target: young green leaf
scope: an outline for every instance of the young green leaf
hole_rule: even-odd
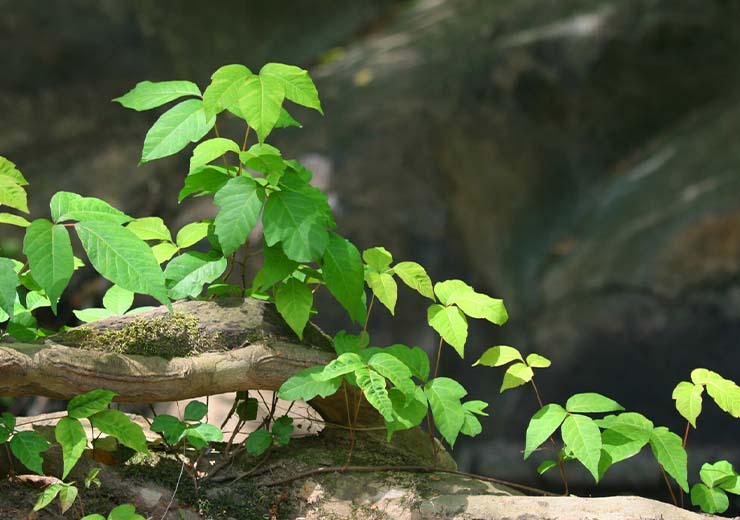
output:
[[[700,476],[703,482],[709,487],[720,487],[724,488],[727,484],[733,484],[739,475],[734,470],[733,465],[724,459],[713,464],[705,463],[702,466],[700,470]]]
[[[263,249],[263,266],[255,277],[254,283],[255,287],[260,287],[266,290],[273,286],[274,284],[283,280],[295,271],[299,264],[287,257],[279,246],[272,247],[266,246]]]
[[[627,412],[617,415],[611,415],[599,420],[594,421],[599,427],[605,429],[602,433],[602,455],[599,465],[599,474],[601,479],[610,465],[634,456],[648,443],[652,432],[654,428],[653,423],[638,413]]]
[[[473,288],[461,280],[452,279],[436,283],[434,286],[434,293],[442,304],[446,306],[451,304],[451,299],[459,294],[473,292]]]
[[[62,479],[65,479],[80,458],[87,444],[87,437],[80,421],[77,419],[69,417],[64,417],[60,419],[55,428],[55,438],[62,448],[63,462],[63,468]]]
[[[366,399],[382,416],[388,422],[393,421],[393,407],[389,397],[386,385],[386,379],[376,371],[366,367],[361,367],[354,372],[357,384],[363,392]]]
[[[157,240],[170,242],[172,241],[171,234],[164,222],[160,217],[146,217],[136,219],[130,222],[126,227],[142,240]]]
[[[293,419],[287,416],[282,416],[275,420],[272,426],[272,435],[277,443],[282,446],[286,445],[290,442],[290,438],[294,430]]]
[[[46,219],[37,219],[27,228],[23,246],[23,251],[27,258],[35,280],[44,290],[48,296],[53,312],[56,313],[58,299],[70,280],[74,271],[73,251],[68,231],[63,225],[54,225]]]
[[[103,389],[96,389],[86,393],[76,396],[70,400],[67,406],[68,415],[73,418],[79,419],[86,418],[107,408],[117,394],[111,391]]]
[[[391,274],[385,273],[378,273],[369,269],[365,275],[365,280],[372,291],[379,301],[390,311],[391,315],[394,315],[395,307],[397,299],[397,285]]]
[[[383,352],[393,355],[408,367],[412,375],[425,382],[428,377],[430,370],[430,365],[429,358],[426,352],[419,347],[410,347],[399,344],[394,344],[383,349]],[[336,347],[336,338],[335,340],[335,349]]]
[[[413,289],[423,296],[435,301],[436,300],[434,294],[431,280],[423,267],[417,263],[408,261],[396,264],[393,268],[393,272],[409,287]]]
[[[355,323],[364,323],[366,311],[363,301],[364,290],[363,267],[359,251],[351,242],[331,231],[328,242],[322,258],[322,271],[327,288],[337,300],[347,311]]]
[[[157,416],[154,418],[150,427],[151,431],[159,433],[164,437],[165,441],[171,445],[174,445],[181,441],[185,434],[188,425],[175,417],[170,415],[163,414]]]
[[[86,309],[78,310],[73,310],[73,313],[77,319],[84,323],[90,323],[116,315],[114,312],[104,308],[90,308]]]
[[[442,336],[441,337],[455,349],[462,359],[464,356],[464,348],[467,337],[468,330],[467,321],[463,313],[456,307],[447,307],[437,304],[433,304],[428,309],[427,317],[429,325]]]
[[[258,143],[249,148],[249,150],[239,153],[240,160],[244,165],[253,170],[267,174],[273,173],[282,174],[287,167],[278,149],[270,145],[262,143]]]
[[[0,311],[4,312],[9,318],[13,318],[16,295],[16,289],[20,283],[19,278],[15,271],[15,267],[13,261],[7,258],[0,258]]]
[[[138,293],[148,294],[165,304],[169,303],[164,275],[149,246],[127,229],[109,222],[87,221],[76,223],[75,228],[86,252],[94,268],[106,278],[125,289]]]
[[[180,203],[186,198],[191,195],[196,196],[200,196],[208,194],[214,194],[220,190],[226,183],[231,178],[230,171],[225,168],[212,165],[197,168],[193,171],[185,178],[184,185],[178,195],[178,203]]]
[[[470,400],[463,403],[463,408],[468,412],[476,415],[487,416],[490,415],[484,411],[490,404],[480,400]]]
[[[75,193],[67,192],[57,192],[50,201],[50,205],[52,220],[56,223],[73,220],[82,222],[83,221],[109,222],[116,224],[124,224],[133,220],[130,216],[113,207],[106,202],[97,198],[91,197],[83,197]]]
[[[135,513],[135,506],[128,504],[124,504],[114,508],[108,515],[108,520],[147,520],[143,517]]]
[[[189,251],[171,260],[164,271],[169,290],[168,294],[172,299],[195,298],[201,293],[205,284],[213,282],[223,274],[227,266],[227,260],[223,256],[211,255],[193,251]]]
[[[224,110],[238,103],[239,95],[239,91],[248,78],[252,77],[253,73],[246,67],[242,65],[233,64],[220,67],[211,77],[211,83],[206,89],[203,96],[203,105],[208,117],[212,117]]]
[[[467,316],[478,319],[484,319],[492,323],[499,325],[503,325],[508,319],[508,314],[503,302],[503,300],[492,298],[486,295],[472,291],[457,291],[448,296],[446,305],[457,305]]]
[[[273,76],[259,74],[248,77],[238,89],[238,104],[239,110],[245,119],[248,125],[256,131],[260,142],[264,141],[276,124],[280,116],[282,104],[285,97],[285,90],[282,83]]]
[[[185,421],[199,421],[204,418],[207,412],[208,412],[208,408],[206,404],[199,401],[191,401],[186,407],[184,411],[183,417]]]
[[[195,96],[200,97],[201,93],[197,85],[189,81],[166,81],[158,82],[144,81],[139,83],[131,90],[123,96],[111,100],[119,103],[124,107],[138,111],[143,111],[155,108],[181,97],[188,96]]]
[[[179,251],[178,247],[171,243],[167,242],[162,242],[151,247],[152,253],[157,261],[160,265],[170,259]]]
[[[520,353],[515,347],[503,346],[495,346],[487,349],[481,357],[475,362],[473,366],[481,364],[485,366],[494,367],[502,366],[514,361],[525,362]]]
[[[208,222],[192,222],[182,227],[178,232],[175,241],[179,248],[183,249],[194,245],[206,237],[209,224]]]
[[[360,356],[353,352],[347,352],[340,355],[322,368],[323,369],[312,376],[316,381],[328,381],[349,373],[365,368],[366,364]]]
[[[15,433],[9,443],[10,450],[17,459],[28,469],[40,475],[44,474],[42,466],[43,460],[40,454],[45,451],[50,447],[49,443],[35,431],[23,431]]]
[[[656,459],[669,475],[673,477],[683,490],[688,493],[689,489],[687,479],[687,454],[683,447],[681,438],[664,427],[657,427],[651,433],[649,443]]]
[[[16,226],[21,227],[27,227],[31,224],[27,219],[21,216],[9,213],[4,212],[0,212],[0,224],[7,224]]]
[[[551,361],[547,358],[538,354],[532,353],[527,356],[526,360],[526,364],[532,368],[546,368],[551,365]]]
[[[272,434],[268,431],[264,430],[258,430],[249,434],[245,444],[247,452],[251,455],[256,457],[261,455],[267,451],[272,446],[273,438]]]
[[[239,145],[231,139],[216,137],[202,142],[197,145],[193,151],[190,161],[189,174],[198,168],[205,165],[227,153],[232,152],[238,155],[240,151]]]
[[[33,510],[34,512],[39,511],[44,508],[48,506],[57,496],[65,484],[57,483],[49,486],[43,490],[34,506]]]
[[[264,199],[264,192],[251,177],[241,176],[229,180],[215,195],[214,203],[221,208],[214,222],[216,234],[225,256],[229,255],[234,252],[244,244],[258,220]]]
[[[714,372],[708,371],[706,386],[707,393],[711,396],[719,408],[726,412],[735,418],[740,418],[740,387],[733,381],[726,379]]]
[[[275,290],[275,304],[278,311],[286,322],[301,340],[303,337],[303,332],[310,315],[310,311],[313,305],[313,293],[309,287],[294,278],[290,278],[284,283],[279,284]]]
[[[393,408],[393,420],[386,423],[387,429],[387,439],[390,440],[394,432],[411,428],[420,424],[426,416],[428,409],[428,403],[422,387],[416,387],[411,398],[396,388],[390,388],[389,395]]]
[[[102,432],[115,437],[122,444],[142,453],[147,453],[148,451],[146,440],[141,426],[133,422],[123,413],[117,410],[107,409],[90,416],[89,419],[93,426],[97,428]]]
[[[205,439],[208,443],[213,442],[221,442],[224,437],[223,432],[217,427],[211,424],[206,423],[202,423],[194,426],[189,429],[194,430],[198,432],[204,440]]]
[[[467,436],[473,437],[476,436],[482,432],[482,426],[479,421],[477,417],[470,413],[466,412],[464,418],[463,426],[461,428],[459,432]]]
[[[268,63],[261,68],[259,76],[272,78],[281,83],[287,99],[300,105],[317,110],[319,113],[323,114],[317,90],[307,71],[295,66],[278,63]]]
[[[548,459],[544,461],[538,466],[537,470],[536,470],[538,474],[542,475],[549,470],[558,466],[558,462],[557,461]]]
[[[615,401],[597,393],[580,393],[572,396],[566,401],[566,410],[571,413],[601,413],[625,410],[622,406]]]
[[[443,377],[437,377],[426,383],[424,387],[424,391],[432,410],[434,421],[439,431],[448,443],[453,447],[458,435],[464,424],[465,418],[465,410],[459,400],[468,393],[457,381]]]
[[[543,407],[534,414],[530,421],[526,431],[525,444],[524,459],[526,459],[538,448],[558,429],[568,414],[563,407],[557,404],[548,404]]]
[[[12,170],[0,169],[0,206],[4,205],[21,211],[28,214],[27,197],[26,192],[15,175],[8,173]]]
[[[582,463],[589,471],[593,476],[597,483],[599,479],[599,473],[598,468],[602,447],[601,434],[599,428],[592,419],[586,416],[578,414],[570,414],[563,422],[561,428],[561,435],[566,446],[573,451],[574,457]]]
[[[19,341],[34,341],[37,339],[39,331],[37,321],[33,315],[27,311],[18,312],[19,308],[16,308],[14,316],[10,320],[7,325],[6,331],[10,336]]]
[[[60,490],[58,495],[60,503],[60,508],[63,515],[72,506],[78,495],[78,491],[77,487],[72,484],[63,484]]]
[[[416,386],[411,379],[412,375],[408,367],[397,358],[390,354],[385,352],[380,352],[373,355],[368,361],[368,366],[390,381],[400,390],[406,395],[410,397],[414,394]]]
[[[213,126],[215,122],[215,117],[207,118],[203,106],[203,102],[199,99],[190,99],[179,103],[161,115],[148,132],[145,137],[141,160],[141,164],[160,158],[172,155],[180,151],[191,142],[199,141]]]
[[[696,385],[686,381],[681,381],[675,388],[672,394],[672,398],[676,401],[676,410],[696,429],[696,420],[700,414],[702,409],[702,396],[704,388],[702,385]]]
[[[17,169],[15,164],[6,158],[0,155],[0,176],[4,176],[11,179],[20,186],[25,186],[29,184],[21,172]]]
[[[700,507],[702,512],[712,514],[725,512],[729,507],[729,499],[725,492],[721,489],[708,487],[701,483],[692,486],[690,496],[692,505]]]
[[[534,375],[532,369],[524,363],[517,362],[508,367],[504,374],[503,380],[500,389],[500,393],[503,393],[505,390],[517,387],[525,384],[531,381]]]
[[[389,270],[390,265],[393,260],[391,253],[381,246],[367,249],[362,254],[364,262],[374,271],[378,273],[383,273]]]
[[[275,125],[275,128],[280,128],[295,127],[302,128],[301,123],[296,120],[289,114],[285,108],[281,108],[281,113],[279,118]]]
[[[301,400],[308,401],[317,396],[322,397],[327,397],[335,393],[341,384],[341,377],[324,381],[318,380],[314,376],[324,371],[324,366],[313,366],[303,370],[288,379],[283,383],[278,391],[278,397],[285,400]]]
[[[124,315],[131,307],[134,300],[134,294],[133,292],[113,284],[106,292],[103,298],[103,307],[116,315]]]

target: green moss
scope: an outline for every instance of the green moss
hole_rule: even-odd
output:
[[[219,341],[219,335],[206,333],[195,316],[188,314],[174,314],[145,320],[136,320],[120,329],[100,331],[89,327],[82,327],[68,331],[60,339],[60,343],[70,343],[77,347],[85,349],[126,354],[156,356],[167,358],[193,356],[206,351],[222,350],[224,348]]]

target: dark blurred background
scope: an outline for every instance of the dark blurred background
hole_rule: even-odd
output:
[[[340,231],[362,248],[385,245],[398,260],[415,260],[425,265],[435,281],[455,277],[506,301],[512,319],[503,329],[473,322],[464,363],[450,348],[443,357],[443,373],[461,379],[473,397],[493,403],[481,437],[460,440],[453,453],[463,469],[558,489],[557,472],[539,478],[535,461],[521,461],[525,427],[537,404],[527,387],[498,396],[501,371],[469,365],[490,345],[509,344],[553,358],[553,367],[537,375],[544,400],[563,402],[572,392],[599,391],[681,434],[685,423],[675,411],[670,391],[696,367],[705,367],[740,381],[740,2],[736,0],[323,0],[312,2],[297,0],[0,0],[0,153],[15,162],[29,179],[33,217],[47,216],[49,196],[62,189],[100,197],[136,216],[160,215],[175,229],[191,219],[214,216],[214,206],[200,198],[178,205],[175,196],[187,168],[187,153],[137,168],[143,136],[162,110],[136,114],[110,102],[142,80],[192,79],[204,88],[217,66],[240,62],[257,71],[268,60],[308,67],[319,88],[326,117],[294,110],[305,128],[275,131],[272,140],[287,156],[302,159],[332,196]],[[740,426],[705,398],[705,410],[688,442],[693,483],[701,462],[727,458],[740,468]],[[379,308],[369,328],[375,345],[402,342],[432,349],[436,342],[425,324],[426,302],[402,288],[395,321]],[[584,471],[570,470],[582,493],[640,492],[667,499],[656,462],[645,456],[613,468],[598,489],[592,488]],[[75,276],[60,319],[73,324],[72,307],[96,305],[105,289],[89,275]],[[317,321],[329,331],[348,326],[327,300]],[[3,229],[3,254],[11,254],[19,243]]]

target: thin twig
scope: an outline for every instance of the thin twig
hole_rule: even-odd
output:
[[[181,481],[185,466],[183,461],[181,465],[181,470],[179,475],[174,489],[170,500],[161,519],[164,520],[174,501],[174,499]]]
[[[663,466],[659,464],[666,486],[667,486],[671,496],[673,504],[677,506],[678,502],[675,495],[671,485],[668,479],[668,477]]]

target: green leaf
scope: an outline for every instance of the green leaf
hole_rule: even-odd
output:
[[[15,178],[0,171],[0,206],[4,205],[21,211],[28,214],[27,197],[26,193],[21,185],[19,185]]]
[[[111,100],[119,103],[124,107],[138,111],[142,111],[152,109],[184,96],[195,96],[200,97],[201,93],[197,85],[189,81],[166,81],[158,82],[144,81],[139,83],[131,90],[123,96]]]
[[[98,514],[91,514],[83,517],[81,520],[107,520],[102,515]]]
[[[108,516],[108,520],[146,520],[142,516],[135,513],[135,507],[129,504],[125,504],[116,507],[110,512]]]
[[[567,413],[563,407],[557,404],[548,404],[543,407],[534,414],[530,421],[526,431],[525,444],[524,459],[526,459],[548,439],[552,436],[555,431],[560,427],[567,415]]]
[[[264,199],[264,192],[251,177],[241,176],[229,180],[215,195],[214,203],[221,208],[214,222],[216,234],[225,256],[228,256],[244,244],[259,218]]]
[[[724,459],[713,464],[705,463],[702,466],[700,470],[700,476],[703,482],[709,487],[725,487],[724,485],[735,481],[738,475],[734,470],[733,465]]]
[[[19,312],[17,308],[14,315],[7,324],[6,332],[15,339],[22,342],[29,341],[35,341],[38,336],[38,325],[36,319],[30,312],[27,311]]]
[[[220,67],[211,77],[211,83],[206,89],[203,96],[203,104],[208,117],[212,117],[233,105],[237,104],[239,97],[239,91],[247,79],[254,75],[246,66],[234,64]]]
[[[107,409],[90,416],[89,419],[93,426],[97,428],[102,432],[115,437],[122,444],[142,453],[147,453],[148,451],[146,440],[142,428],[138,425],[130,420],[125,414],[117,410]]]
[[[150,427],[151,431],[161,433],[168,444],[174,445],[181,441],[185,435],[187,424],[173,416],[164,414],[157,416],[154,418]]]
[[[232,176],[226,168],[211,165],[196,168],[185,179],[184,186],[178,194],[178,204],[190,195],[199,196],[210,194],[214,194],[220,190]]]
[[[400,262],[393,267],[393,271],[407,286],[433,301],[435,301],[431,280],[423,267],[419,264],[415,262]]]
[[[477,415],[488,416],[489,414],[483,411],[490,405],[484,401],[478,400],[471,400],[463,403],[463,408],[468,412]]]
[[[278,63],[268,63],[261,68],[260,72],[260,76],[273,78],[282,85],[286,98],[291,101],[300,105],[317,110],[319,113],[323,114],[317,90],[307,71],[295,66]]]
[[[236,410],[238,416],[241,420],[245,421],[249,421],[257,419],[258,407],[258,400],[255,398],[247,398],[247,399],[239,401]]]
[[[335,393],[341,384],[341,377],[324,381],[319,380],[313,377],[324,371],[325,366],[315,366],[304,369],[285,381],[278,391],[278,397],[285,400],[301,400],[308,401],[317,396],[325,398]]]
[[[196,431],[208,442],[221,442],[224,437],[223,432],[217,427],[213,425],[206,423],[202,423],[190,428]]]
[[[0,258],[0,310],[6,314],[8,318],[12,318],[14,313],[14,306],[16,298],[16,290],[20,282],[18,276],[15,271],[15,267],[13,261],[7,258]]]
[[[86,418],[107,408],[117,394],[111,391],[103,389],[96,389],[80,395],[76,396],[70,400],[67,406],[68,415],[73,418],[79,419]]]
[[[390,354],[394,356],[407,366],[413,375],[425,382],[429,375],[430,367],[429,357],[425,351],[419,347],[415,347],[411,348],[407,346],[399,344],[394,344],[383,349],[383,352]],[[336,337],[335,339],[335,349],[336,347]]]
[[[549,470],[558,466],[558,462],[554,460],[545,460],[538,466],[537,470],[536,470],[538,474],[542,475]]]
[[[62,479],[65,479],[80,458],[87,444],[87,437],[80,421],[77,419],[69,417],[64,417],[60,419],[55,428],[55,438],[62,448],[63,462],[63,468]]]
[[[707,393],[711,396],[719,408],[726,412],[735,418],[740,418],[740,387],[733,381],[726,379],[714,372],[708,371],[706,386]]]
[[[526,364],[532,368],[546,368],[551,365],[551,361],[547,358],[538,354],[532,353],[527,356],[526,360]]]
[[[207,414],[208,408],[206,404],[198,401],[191,401],[185,408],[183,417],[185,421],[200,421]]]
[[[68,231],[61,225],[54,225],[46,219],[37,219],[27,228],[23,246],[23,251],[27,258],[35,280],[44,290],[49,298],[52,309],[56,315],[57,301],[71,278],[74,271],[73,251]]]
[[[385,377],[373,370],[365,367],[361,367],[354,372],[357,384],[361,389],[367,400],[384,418],[388,422],[393,421],[393,407],[388,394]]]
[[[190,163],[189,173],[194,172],[197,168],[202,167],[230,151],[238,155],[240,151],[239,145],[231,139],[216,137],[202,142],[197,145],[193,151]]]
[[[21,227],[27,227],[31,224],[27,219],[21,216],[9,213],[0,212],[0,224],[7,224],[16,226]]]
[[[293,419],[287,416],[282,416],[275,420],[272,426],[272,435],[277,443],[282,446],[287,445],[290,441],[291,436],[294,430]]]
[[[378,273],[369,269],[365,276],[368,285],[380,302],[394,315],[395,307],[397,299],[397,285],[391,274],[385,273]]]
[[[438,430],[449,444],[453,447],[458,435],[464,424],[465,418],[465,410],[459,400],[468,393],[457,381],[443,377],[437,377],[426,383],[424,387],[424,391],[431,407],[434,420]]]
[[[103,297],[103,306],[116,315],[124,315],[131,307],[134,300],[134,294],[133,292],[113,284],[108,290]]]
[[[106,202],[97,198],[91,197],[83,197],[75,193],[67,192],[58,192],[51,198],[50,205],[52,220],[56,223],[73,220],[80,221],[86,221],[90,220],[100,222],[104,221],[116,224],[123,224],[132,221],[133,219],[119,210],[113,207]]]
[[[78,495],[78,491],[77,487],[72,484],[63,484],[58,496],[59,496],[60,505],[62,514],[63,514],[72,506]]]
[[[454,279],[440,282],[434,285],[434,292],[439,300],[444,305],[450,305],[451,298],[459,293],[464,293],[473,292],[473,288],[461,280]]]
[[[390,353],[381,352],[373,355],[368,362],[368,366],[393,383],[393,385],[408,396],[413,396],[416,386],[411,379],[412,375],[408,367],[402,362]]]
[[[702,409],[702,395],[704,387],[700,385],[696,385],[682,380],[675,388],[672,394],[672,398],[676,401],[676,410],[696,429],[696,420],[700,414]]]
[[[373,247],[375,248],[366,249],[362,255],[364,261],[372,270],[378,273],[383,273],[388,270],[393,260],[392,254],[383,247]]]
[[[190,99],[179,103],[160,116],[146,135],[142,152],[141,164],[160,158],[172,155],[180,151],[191,142],[199,141],[213,126],[215,122],[215,117],[207,118],[203,106],[203,102],[199,99]]]
[[[640,414],[628,412],[617,415],[608,416],[603,419],[594,421],[598,426],[605,429],[602,433],[602,453],[599,465],[600,479],[611,465],[636,455],[649,441],[653,428],[653,423]]]
[[[149,246],[127,229],[108,222],[87,221],[77,223],[75,227],[84,248],[94,268],[107,279],[123,288],[137,293],[148,294],[165,304],[169,303],[164,275]]]
[[[171,243],[167,242],[162,242],[151,247],[152,253],[159,264],[161,264],[172,258],[179,250],[178,247]]]
[[[57,483],[49,486],[43,490],[34,506],[33,511],[39,511],[44,508],[48,506],[57,496],[64,486],[63,484]]]
[[[309,287],[294,278],[290,278],[284,283],[279,284],[275,290],[275,304],[278,311],[286,322],[301,340],[303,337],[303,332],[310,315],[310,311],[313,305],[313,293]]]
[[[389,389],[389,395],[393,408],[393,420],[386,423],[387,429],[387,439],[390,440],[394,432],[411,428],[420,424],[426,416],[428,408],[427,400],[422,387],[417,386],[414,390],[413,396],[409,397],[399,390],[395,388]]]
[[[516,363],[509,366],[505,372],[500,390],[502,394],[505,390],[521,386],[531,381],[534,375],[532,369],[524,363]]]
[[[73,310],[73,313],[77,319],[84,323],[90,323],[116,315],[114,312],[104,308],[90,308],[86,309],[78,310]]]
[[[17,169],[15,164],[6,158],[0,155],[0,176],[8,177],[16,182],[19,186],[25,186],[29,184],[21,172]]]
[[[175,241],[178,248],[186,248],[194,245],[206,237],[209,224],[208,222],[192,222],[182,227],[178,232]]]
[[[329,240],[322,259],[322,271],[327,288],[342,306],[346,309],[354,322],[364,324],[366,311],[363,301],[364,289],[363,266],[359,251],[351,242],[332,232],[329,236]]]
[[[272,444],[273,440],[272,434],[265,430],[258,430],[249,434],[245,444],[248,453],[253,456],[259,456],[266,452]]]
[[[572,396],[566,401],[566,410],[571,413],[600,413],[625,410],[622,406],[615,401],[597,393],[580,393]]]
[[[716,488],[711,488],[701,483],[692,486],[690,495],[692,505],[699,506],[704,513],[712,514],[725,512],[729,507],[729,498],[723,490]]]
[[[502,366],[517,360],[523,362],[524,360],[519,352],[516,348],[508,346],[495,346],[486,350],[476,363],[475,361],[474,366],[481,364],[485,366],[494,367]]]
[[[455,292],[448,297],[447,305],[456,305],[469,317],[486,320],[497,325],[503,325],[508,319],[508,314],[503,302],[503,300],[492,298],[484,294],[479,293],[472,291]]]
[[[268,289],[276,283],[281,281],[294,272],[299,264],[286,256],[280,247],[273,247],[265,246],[263,249],[263,266],[256,276],[254,282],[255,287],[259,287],[263,289]]]
[[[340,376],[365,368],[366,364],[358,354],[351,352],[347,352],[340,355],[322,368],[323,369],[312,376],[316,381],[327,381],[332,380]]]
[[[169,290],[169,295],[172,299],[195,298],[200,295],[205,284],[213,282],[223,274],[227,266],[227,260],[222,256],[215,256],[193,251],[189,251],[175,258],[169,262],[164,272]]]
[[[456,307],[447,307],[437,304],[433,304],[428,309],[427,317],[429,325],[442,336],[441,337],[455,349],[462,359],[464,356],[464,347],[467,337],[468,330],[467,321],[463,313]]]
[[[272,173],[282,174],[287,166],[282,158],[280,151],[276,148],[267,144],[259,143],[254,145],[248,150],[239,154],[240,161],[250,169],[267,174]]]
[[[561,435],[566,446],[573,451],[574,457],[582,463],[589,471],[593,476],[597,483],[599,479],[599,474],[598,467],[602,448],[601,433],[598,427],[591,418],[583,415],[575,414],[570,414],[563,422],[561,428]]]
[[[472,437],[476,436],[482,432],[482,426],[477,418],[473,415],[469,413],[465,413],[463,425],[461,428],[460,433]]]
[[[325,194],[308,185],[282,187],[281,191],[272,193],[265,204],[263,219],[265,240],[267,245],[271,247],[280,242],[287,257],[298,262],[310,262],[321,258],[329,242],[329,235],[326,229],[335,226]]]
[[[158,240],[170,242],[172,241],[171,234],[161,217],[145,217],[136,219],[129,223],[126,227],[142,240]]]
[[[22,431],[14,434],[9,444],[12,453],[26,468],[40,475],[44,475],[42,466],[43,460],[40,454],[45,451],[50,447],[49,443],[35,431]]]
[[[658,427],[652,431],[649,442],[654,455],[657,460],[667,473],[675,479],[684,491],[688,493],[689,489],[687,479],[687,455],[682,445],[682,439],[677,435],[671,432],[666,427]]]
[[[302,128],[301,123],[296,120],[283,108],[281,110],[280,116],[275,124],[275,128],[280,128],[295,127]]]
[[[281,108],[285,95],[283,83],[272,76],[259,74],[250,76],[240,86],[238,92],[238,104],[239,110],[250,127],[256,131],[260,142],[264,141],[276,124],[281,114]]]

